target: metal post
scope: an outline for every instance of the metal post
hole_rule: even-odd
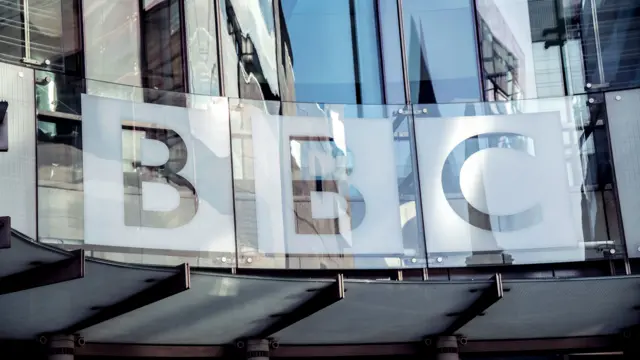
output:
[[[26,63],[30,63],[34,60],[31,59],[31,51],[30,22],[29,0],[23,0],[23,9],[24,31],[25,53],[24,51],[25,56],[23,60]]]
[[[441,336],[436,339],[436,360],[459,360],[458,347],[458,342],[456,336]]]
[[[597,8],[597,0],[591,0],[591,8],[594,34],[596,51],[596,57],[598,69],[599,79],[599,85],[603,85],[606,84],[605,77],[604,66],[602,57],[601,44],[598,15]]]
[[[75,352],[75,337],[72,335],[55,335],[50,338],[49,343],[48,356],[48,360],[73,360]]]
[[[246,360],[269,360],[269,349],[270,345],[269,340],[263,339],[249,339],[246,343]]]

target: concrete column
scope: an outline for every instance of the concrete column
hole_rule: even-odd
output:
[[[444,336],[436,338],[436,360],[459,360],[458,349],[458,342],[456,336]]]
[[[251,339],[246,341],[246,360],[269,360],[269,350],[270,344],[268,340],[260,339]]]
[[[73,360],[75,351],[75,337],[72,335],[54,335],[49,339],[48,360]]]

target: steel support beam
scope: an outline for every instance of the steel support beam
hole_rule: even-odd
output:
[[[0,216],[0,249],[10,248],[11,244],[11,218],[7,216]]]
[[[622,350],[623,342],[618,336],[592,336],[586,337],[512,340],[470,341],[459,348],[459,352],[466,354],[507,353],[511,354],[551,353],[602,352],[618,352]],[[355,357],[392,356],[423,356],[430,351],[421,343],[389,343],[387,344],[318,345],[298,345],[294,346],[282,345],[275,349],[270,349],[270,358]],[[165,358],[219,358],[228,357],[236,351],[233,347],[215,346],[190,346],[156,345],[87,343],[84,347],[76,347],[76,356],[86,356],[140,358],[160,357]]]
[[[126,358],[204,358],[208,359],[217,358],[222,358],[225,352],[225,348],[221,346],[206,346],[154,345],[128,344],[121,344],[89,343],[82,347],[75,348],[75,356],[91,357]]]
[[[343,299],[345,295],[344,286],[344,279],[343,275],[338,275],[335,281],[330,285],[319,290],[309,299],[290,312],[279,315],[275,315],[279,318],[262,331],[255,335],[247,338],[262,339],[266,339],[278,332],[302,320],[327,307]]]
[[[72,252],[73,256],[66,259],[51,263],[43,264],[21,272],[5,276],[0,279],[0,296],[3,295],[31,289],[72,280],[84,277],[84,250],[77,250]]]
[[[469,341],[466,345],[460,347],[460,353],[525,353],[529,354],[533,352],[565,353],[588,352],[602,352],[621,351],[623,344],[622,339],[617,336],[587,336],[583,337],[556,338],[536,339],[506,340]]]
[[[390,357],[407,356],[421,356],[427,353],[425,347],[420,343],[389,343],[385,344],[364,344],[360,345],[356,344],[350,345],[310,345],[288,346],[282,345],[275,349],[271,350],[271,358],[297,358],[320,357],[333,357],[337,358],[344,357],[371,357],[386,356]]]
[[[178,266],[178,272],[170,277],[158,282],[150,287],[119,302],[101,309],[95,314],[69,327],[58,332],[62,334],[73,334],[90,327],[115,318],[187,290],[190,288],[190,272],[188,263]]]
[[[456,319],[447,327],[448,328],[439,335],[443,336],[454,335],[464,326],[478,316],[482,316],[488,308],[503,298],[503,287],[501,274],[495,274],[492,278],[492,285],[483,290],[481,294],[471,306],[456,315]]]

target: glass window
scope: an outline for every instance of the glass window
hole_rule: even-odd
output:
[[[221,27],[224,70],[224,77],[225,95],[234,98],[267,99],[276,100],[280,98],[280,92],[278,84],[278,78],[274,19],[271,0],[258,0],[254,1],[238,0],[220,0],[223,25]]]
[[[24,41],[24,35],[20,0],[3,0],[0,9],[0,42],[2,51],[0,51],[0,57],[1,61],[18,63],[23,59],[24,51],[23,45]]]
[[[634,0],[477,0],[477,7],[482,55],[482,66],[487,100],[553,97],[576,94],[604,88],[624,88],[640,84],[640,10],[640,3]]]
[[[378,0],[378,8],[380,39],[380,46],[382,54],[384,79],[385,101],[388,104],[404,104],[406,100],[404,82],[404,73],[401,53],[400,32],[400,28],[398,13],[398,6],[396,0]]]
[[[307,0],[279,0],[282,18],[280,23],[284,58],[283,63],[292,63],[292,68],[284,67],[283,71],[291,71],[286,77],[292,79],[292,84],[286,84],[294,89],[286,100],[297,101],[335,103],[364,103],[379,104],[384,103],[379,38],[379,27],[375,0],[356,1],[352,0],[329,0],[325,1]]]
[[[566,36],[568,28],[561,17],[562,11],[561,0],[477,0],[477,8],[482,58],[482,66],[486,100],[509,100],[527,98],[563,96],[569,91],[565,87],[565,72],[572,67],[581,68],[580,60],[567,63],[569,52],[565,49],[579,48],[579,44]],[[576,77],[575,85],[584,89],[584,81]]]
[[[143,43],[142,60],[142,84],[145,89],[181,92],[186,92],[185,80],[182,36],[180,0],[145,0],[144,7],[141,16],[141,38]],[[145,91],[145,101],[150,102],[170,104],[166,101],[185,99],[182,97],[171,96],[167,97],[166,93],[155,91]],[[158,94],[165,98],[157,98]],[[185,105],[172,103],[171,105]]]
[[[98,80],[87,84],[87,93],[95,95],[116,96],[121,98],[139,101],[143,100],[141,70],[141,50],[140,27],[139,18],[140,14],[139,3],[135,1],[92,0],[83,0],[83,14],[85,57],[85,75],[87,79]],[[131,86],[118,86],[118,84],[129,85]]]
[[[403,13],[408,73],[412,103],[439,103],[480,100],[480,82],[478,72],[474,14],[471,0],[403,0]]]
[[[586,80],[594,84],[601,84],[607,87],[623,88],[640,85],[640,3],[636,0],[591,0],[582,2],[582,9],[579,19],[584,40],[583,45]]]
[[[214,1],[208,0],[192,0],[184,2],[187,37],[187,52],[189,79],[189,93],[208,95],[220,95],[219,82],[219,74],[217,44],[216,19],[216,9]]]
[[[0,5],[0,60],[15,63],[23,63],[53,70],[70,72],[78,74],[81,68],[79,60],[81,52],[81,46],[78,19],[79,4],[77,0],[59,0],[45,1],[23,0],[1,0]]]

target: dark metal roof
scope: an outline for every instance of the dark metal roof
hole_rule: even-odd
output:
[[[455,335],[465,339],[461,344],[461,352],[592,349],[610,350],[622,347],[624,333],[638,324],[636,309],[640,303],[640,275],[599,278],[521,280],[503,280],[499,273],[490,279],[459,281],[415,281],[336,279],[295,279],[192,271],[187,264],[174,268],[127,265],[88,258],[81,251],[69,252],[35,242],[12,230],[10,247],[0,251],[0,340],[20,344],[53,334],[76,334],[88,341],[86,346],[76,349],[78,355],[124,355],[167,356],[179,352],[197,357],[219,357],[237,350],[236,345],[249,338],[270,338],[282,346],[273,349],[271,357],[353,356],[419,354],[428,350],[433,339],[441,335]]]

